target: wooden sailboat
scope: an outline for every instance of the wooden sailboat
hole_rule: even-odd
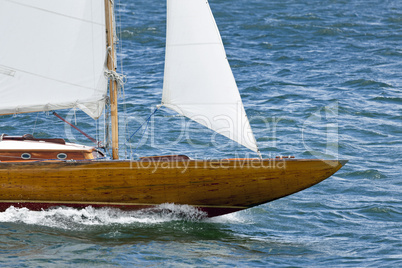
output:
[[[105,103],[110,103],[112,123],[112,160],[106,158],[96,148],[66,142],[62,139],[37,139],[30,135],[15,137],[4,135],[0,136],[0,210],[6,210],[9,206],[24,207],[37,210],[58,206],[83,207],[113,207],[130,210],[152,207],[164,203],[187,204],[203,210],[210,216],[216,216],[256,206],[294,193],[309,187],[329,177],[342,167],[347,161],[284,158],[264,159],[240,159],[194,160],[182,155],[144,157],[138,160],[118,160],[117,91],[119,79],[116,68],[113,4],[111,0],[99,1],[72,0],[52,1],[0,0],[0,34],[8,37],[0,54],[0,115],[13,114],[73,108],[79,108],[95,119],[102,114]],[[219,32],[208,4],[205,0],[168,0],[166,55],[162,105],[179,113],[237,142],[255,152],[259,152],[225,53]],[[21,30],[32,41],[29,46],[23,45],[18,34]],[[52,40],[48,39],[61,29],[62,33]]]

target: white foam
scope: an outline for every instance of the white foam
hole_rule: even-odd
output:
[[[237,224],[235,223],[242,224],[247,224],[252,223],[249,218],[250,217],[245,217],[245,212],[234,212],[236,213],[232,213],[216,217],[205,220],[208,222],[215,223],[226,223]]]
[[[116,209],[106,208],[96,209],[92,207],[87,207],[83,209],[77,209],[64,207],[60,207],[52,209],[39,211],[33,211],[26,208],[16,208],[12,206],[5,211],[0,213],[0,222],[8,222],[29,224],[68,229],[74,229],[86,226],[101,226],[117,224],[125,225],[139,223],[148,224],[152,224],[164,222],[181,220],[190,221],[198,221],[203,219],[207,216],[204,212],[200,211],[193,207],[186,205],[162,204],[154,208],[128,212]]]

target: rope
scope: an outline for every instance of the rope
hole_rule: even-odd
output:
[[[262,155],[259,149],[256,150],[258,150],[257,153],[260,159],[260,160],[264,160],[263,159]]]
[[[60,115],[53,111],[53,115],[54,115],[64,122],[72,127],[78,131],[94,143],[99,147],[102,147],[100,142],[99,142],[81,130],[80,129],[69,122],[62,117]]]
[[[115,41],[116,52],[120,51],[121,53],[123,50],[123,39],[121,39],[122,35],[122,29],[121,27],[122,23],[121,12],[116,12],[117,11],[115,8],[115,12],[113,18],[114,18],[114,26],[116,30],[115,33],[116,40]],[[128,118],[127,105],[124,84],[123,86],[120,90],[120,96],[123,100],[123,109],[124,117],[123,115],[124,123],[124,140],[127,140],[128,134],[129,136],[128,129]],[[120,64],[119,68],[119,72],[123,74],[124,74],[123,61],[124,60],[121,60],[117,62]],[[130,147],[130,151],[132,146],[128,146],[126,142],[125,144],[124,142],[124,151],[126,159],[128,156],[128,147]],[[119,0],[118,1],[117,3],[113,3],[113,5],[118,4],[116,5],[121,6],[121,1]],[[125,77],[124,76],[125,83],[127,78]],[[112,1],[115,2],[117,1]]]
[[[135,132],[131,135],[129,139],[127,139],[127,142],[129,142],[134,135],[142,128],[145,123],[146,125],[146,126],[145,130],[146,130],[150,120],[153,114],[154,115],[156,113],[159,108],[158,106],[148,117],[146,121],[137,128]],[[145,132],[145,131],[144,131],[141,137],[140,142],[142,138]]]
[[[142,124],[136,130],[130,137],[127,141],[128,143],[132,137],[142,128],[144,124],[146,124],[143,132],[140,139],[139,140],[137,145],[134,149],[135,152],[139,146],[140,145],[146,131],[151,118],[157,111],[160,107],[161,106],[157,106],[153,112],[149,115],[146,121]],[[132,152],[133,154],[132,148],[130,145],[130,155],[132,158]]]
[[[116,81],[118,89],[119,91],[122,88],[126,81],[126,76],[122,74],[120,74],[113,70],[108,70],[107,68],[104,72],[105,76],[109,79]]]
[[[104,134],[105,146],[105,150],[108,149],[109,149],[111,141],[110,132],[110,102],[108,97],[106,104],[106,108],[104,114],[104,123],[105,127]],[[110,151],[109,154],[111,155]]]
[[[36,119],[33,127],[32,134],[33,136],[35,131],[35,130],[38,118],[39,113],[37,113]]]

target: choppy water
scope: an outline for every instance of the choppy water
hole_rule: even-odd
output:
[[[305,191],[249,210],[211,219],[202,219],[202,215],[185,206],[173,206],[174,213],[166,213],[165,208],[172,209],[172,205],[164,205],[158,213],[148,211],[125,213],[113,210],[96,210],[89,208],[83,210],[65,209],[38,212],[12,208],[0,214],[0,266],[175,266],[219,266],[368,267],[402,267],[402,112],[402,2],[397,0],[353,1],[332,0],[314,1],[211,0],[211,5],[254,132],[264,157],[292,154],[299,158],[339,158],[351,160],[335,176]],[[120,54],[127,77],[125,92],[127,118],[120,123],[128,125],[126,132],[129,136],[150,113],[153,106],[160,103],[162,85],[165,29],[165,1],[124,1],[118,6],[122,48]],[[170,153],[183,153],[199,158],[235,156],[247,156],[248,151],[168,111],[157,112],[136,151],[126,154],[150,155]],[[37,136],[65,136],[72,139],[73,135],[81,142],[88,142],[74,132],[70,133],[58,119],[46,114],[0,116],[1,132],[16,135],[33,132]],[[95,123],[78,111],[76,117],[78,126],[95,136]],[[59,112],[74,121],[73,112]],[[140,135],[136,135],[131,146],[135,148]]]

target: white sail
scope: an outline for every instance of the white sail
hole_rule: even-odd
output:
[[[99,117],[103,110],[107,88],[107,81],[104,75],[106,53],[104,0],[0,0],[0,114],[11,114],[29,112],[44,111],[77,107],[81,109],[94,118]]]
[[[207,0],[167,0],[167,26],[166,49],[165,67],[162,102],[163,105],[225,136],[254,151],[258,151],[257,145],[244,109],[238,89],[224,50],[223,43]]]

